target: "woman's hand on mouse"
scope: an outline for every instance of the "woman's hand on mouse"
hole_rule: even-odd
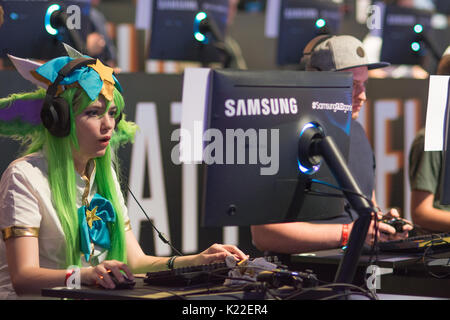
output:
[[[112,289],[115,287],[114,281],[112,279],[113,275],[119,282],[123,282],[125,280],[124,276],[121,271],[123,271],[128,279],[134,280],[133,274],[128,266],[124,263],[120,261],[114,260],[107,260],[94,267],[90,267],[82,271],[82,281],[84,284],[91,285],[97,284],[105,288]]]

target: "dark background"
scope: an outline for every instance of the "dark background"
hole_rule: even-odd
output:
[[[146,101],[155,102],[157,106],[158,123],[165,178],[166,192],[171,240],[176,248],[181,248],[181,166],[173,164],[171,160],[171,151],[177,142],[171,141],[170,134],[179,126],[170,124],[170,102],[181,101],[182,85],[182,76],[138,73],[119,74],[118,78],[124,90],[124,97],[126,104],[127,120],[135,120],[135,113],[136,103]],[[424,124],[428,85],[428,80],[400,79],[370,79],[367,88],[369,100],[366,107],[368,114],[369,123],[366,124],[369,138],[373,142],[374,132],[378,129],[373,126],[373,102],[382,99],[392,99],[402,101],[413,98],[417,99],[421,106],[418,128]],[[14,71],[0,71],[0,97],[4,97],[10,93],[34,89],[31,84]],[[403,208],[404,195],[403,190],[403,167],[391,177],[391,190],[389,206]],[[0,175],[8,164],[18,156],[19,146],[16,142],[0,137]],[[198,244],[199,250],[204,249],[214,242],[222,243],[222,228],[207,228],[199,227]],[[410,146],[404,146],[403,139],[403,121],[401,117],[392,122],[392,145],[395,150],[402,153],[408,152]],[[254,256],[263,254],[252,245],[249,227],[239,227],[239,247],[246,252]],[[122,161],[123,192],[128,181],[132,145],[128,145],[120,149],[119,155]],[[143,222],[140,242],[144,250],[150,254],[154,254],[153,232],[146,222]],[[146,169],[142,167],[142,173],[148,175]],[[199,181],[201,181],[201,171],[199,170]]]

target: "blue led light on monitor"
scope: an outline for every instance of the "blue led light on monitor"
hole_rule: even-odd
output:
[[[56,35],[58,34],[58,30],[52,27],[51,22],[51,15],[56,11],[60,10],[61,8],[62,7],[58,4],[53,4],[49,6],[46,12],[44,20],[44,25],[47,32],[52,35]]]
[[[312,166],[313,167],[309,168],[303,165],[302,164],[298,158],[297,161],[297,162],[299,170],[304,174],[308,174],[309,175],[313,174],[319,170],[320,166],[320,164]],[[312,128],[320,128],[314,123],[310,122],[306,124],[305,124],[300,133],[299,138],[300,138],[307,129]]]
[[[198,41],[204,43],[206,43],[207,38],[201,33],[199,32],[195,32],[194,34],[194,38]]]
[[[415,52],[416,52],[420,51],[421,47],[419,43],[417,42],[412,42],[411,45],[411,49]]]
[[[320,165],[313,166],[312,168],[308,168],[303,166],[300,162],[301,161],[297,160],[298,164],[298,167],[300,171],[304,174],[308,174],[309,175],[313,174],[319,170],[320,166]]]
[[[208,43],[208,39],[199,29],[200,22],[207,18],[207,14],[204,12],[198,12],[195,17],[194,22],[194,37],[198,42],[206,44]]]
[[[423,30],[423,26],[420,24],[416,24],[413,28],[414,32],[417,33],[421,33]]]
[[[205,19],[207,16],[208,15],[204,12],[199,12],[198,14],[197,12],[196,18],[195,16],[196,21],[200,22],[200,21]]]
[[[13,20],[17,20],[19,17],[19,15],[15,12],[11,12],[10,14],[10,18]]]
[[[320,18],[321,19],[317,19],[315,24],[317,28],[322,28],[326,25],[326,21],[324,19]]]

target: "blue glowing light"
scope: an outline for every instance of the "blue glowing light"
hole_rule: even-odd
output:
[[[11,12],[10,14],[10,18],[13,20],[17,20],[19,17],[19,15],[15,12]]]
[[[322,28],[326,25],[326,21],[323,19],[321,18],[315,21],[317,22],[315,24],[317,28]]]
[[[207,16],[208,15],[204,12],[201,12],[197,13],[197,14],[195,18],[197,21],[201,21],[205,19]]]
[[[203,20],[207,18],[207,14],[204,12],[198,12],[195,17],[194,22],[194,28],[193,32],[195,40],[196,40],[201,43],[206,44],[208,43],[208,38],[201,32],[200,31],[200,24]]]
[[[302,165],[299,159],[297,159],[298,168],[302,173],[310,175],[315,173],[316,172],[320,169],[320,163],[317,165],[315,165],[310,168],[308,168]],[[313,123],[309,122],[310,123],[305,124],[300,133],[299,138],[300,138],[305,131],[310,128],[317,128],[317,125]]]
[[[308,168],[303,166],[300,162],[301,161],[297,160],[299,170],[303,173],[309,175],[314,173],[318,171],[320,167],[320,163],[319,165],[312,166],[312,168]]]
[[[199,32],[195,32],[194,34],[194,38],[198,41],[200,42],[204,42],[206,39],[206,38],[203,34]]]
[[[314,128],[317,127],[315,124],[310,122],[310,123],[305,124],[300,133],[300,136],[302,136],[302,135],[306,129],[310,128]]]
[[[411,45],[411,49],[416,52],[418,52],[421,48],[420,44],[417,42],[412,42]]]
[[[44,20],[44,25],[47,32],[52,35],[56,35],[58,34],[58,30],[52,27],[50,19],[51,19],[51,15],[56,11],[60,10],[61,8],[62,7],[58,4],[53,4],[49,6],[46,12]]]
[[[421,33],[423,30],[423,26],[421,24],[417,24],[413,27],[414,31],[414,32],[419,33]]]

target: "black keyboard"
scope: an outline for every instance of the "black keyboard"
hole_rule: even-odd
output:
[[[385,252],[393,252],[416,253],[422,253],[428,248],[434,252],[450,251],[450,233],[440,233],[436,234],[430,234],[411,237],[401,240],[382,242],[378,243],[378,247],[380,251]]]
[[[169,270],[154,272],[147,272],[144,282],[150,285],[159,286],[181,287],[202,284],[214,284],[223,283],[230,269],[225,262],[217,263],[193,266],[177,268]]]

